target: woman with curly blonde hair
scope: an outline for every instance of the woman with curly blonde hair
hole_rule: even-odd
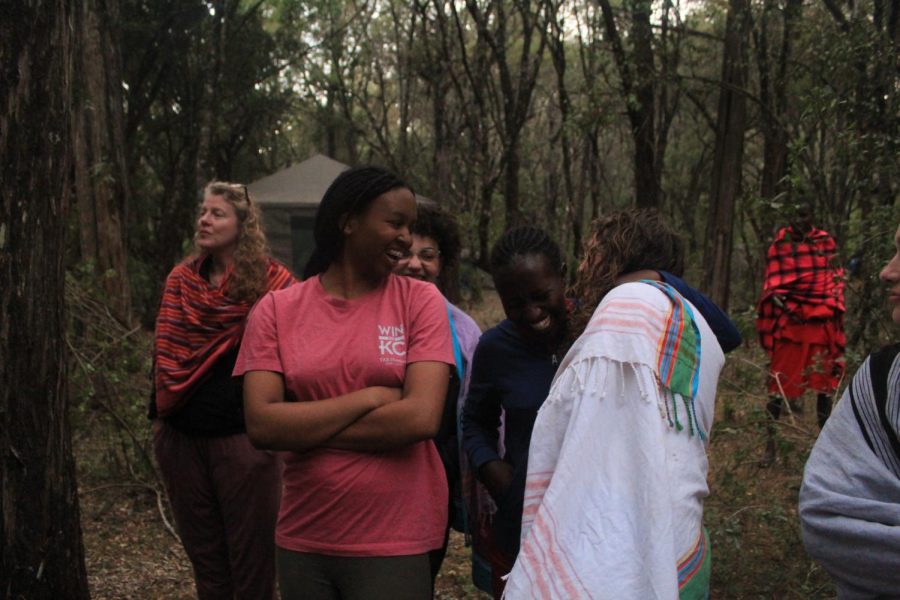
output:
[[[289,286],[295,281],[286,268],[269,257],[259,213],[244,185],[215,181],[206,185],[196,224],[194,253],[172,270],[166,281],[156,325],[154,352],[154,397],[149,408],[154,422],[154,447],[181,540],[192,563],[199,598],[274,598],[274,528],[280,492],[279,464],[272,454],[254,449],[246,435],[241,388],[231,377],[249,310],[265,292]]]
[[[240,184],[217,181],[212,181],[205,187],[204,196],[222,197],[234,208],[239,224],[239,233],[232,257],[233,265],[233,274],[229,294],[233,299],[254,302],[269,289],[267,272],[269,263],[267,242],[262,226],[262,222],[258,207],[251,202],[247,188]],[[195,243],[199,252],[203,252],[206,234],[198,229],[195,235]]]
[[[570,330],[573,340],[581,335],[600,301],[617,283],[622,274],[630,274],[630,281],[645,278],[660,280],[660,272],[681,277],[684,269],[683,246],[681,239],[674,235],[659,213],[654,210],[631,210],[617,212],[599,217],[593,222],[591,236],[584,245],[582,262],[578,268],[576,279],[570,291],[570,296],[578,300],[578,309],[574,312]]]
[[[660,273],[681,271],[683,256],[681,241],[656,212],[632,210],[609,214],[595,221],[573,289],[578,308],[571,323],[576,340],[560,364],[549,393],[536,418],[529,448],[520,553],[506,584],[507,599],[596,597],[701,599],[708,596],[711,565],[708,537],[702,523],[708,464],[706,453],[719,372],[724,362],[723,351],[700,309],[665,281]]]

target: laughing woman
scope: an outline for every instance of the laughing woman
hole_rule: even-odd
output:
[[[518,552],[528,448],[535,416],[544,400],[561,356],[559,351],[565,337],[568,316],[565,296],[564,265],[559,247],[543,230],[532,227],[521,227],[505,232],[491,250],[491,270],[495,285],[507,318],[482,336],[475,350],[470,388],[463,410],[463,441],[470,463],[497,506],[485,532],[482,523],[475,523],[475,549],[490,562],[491,586],[494,598],[500,599],[503,592],[503,576],[509,572]],[[500,439],[501,414],[503,418],[504,433],[503,444]]]
[[[314,233],[316,247],[300,285],[264,297],[251,314],[234,374],[243,376],[248,433],[258,447],[284,451],[283,490],[276,534],[279,579],[283,599],[431,598],[431,582],[428,552],[442,546],[447,520],[447,482],[432,439],[438,431],[453,358],[451,338],[444,299],[432,284],[391,273],[409,250],[416,205],[414,194],[401,180],[380,168],[362,167],[343,172],[328,189],[317,212]]]
[[[154,450],[165,484],[179,534],[193,566],[198,597],[202,599],[234,598],[270,599],[274,597],[275,573],[273,535],[280,488],[279,465],[274,455],[254,449],[246,435],[240,387],[231,379],[246,316],[254,302],[265,292],[290,285],[294,281],[287,269],[267,257],[259,215],[244,186],[214,181],[207,186],[196,225],[195,254],[176,267],[167,278],[157,323],[154,348],[155,394],[150,409],[154,422]]]
[[[486,539],[485,552],[491,563],[492,590],[495,598],[501,598],[504,578],[518,557],[523,506],[528,500],[525,492],[529,445],[535,420],[546,398],[564,350],[564,343],[573,326],[565,296],[564,265],[559,248],[542,229],[522,227],[506,232],[495,245],[491,257],[492,273],[507,319],[483,335],[475,352],[471,385],[463,416],[464,445],[480,479],[496,501],[498,508],[491,525],[491,536]],[[639,217],[647,217],[650,231],[643,240],[649,249],[646,256],[637,252],[627,262],[607,263],[605,267],[640,272],[641,277],[667,283],[692,302],[709,323],[716,335],[709,345],[728,350],[740,345],[740,335],[725,313],[700,293],[686,285],[679,277],[683,262],[680,250],[668,229],[661,226],[658,218],[641,213]],[[499,433],[501,414],[505,417],[505,449],[501,452]],[[582,306],[592,301],[591,310],[596,306],[597,298],[574,298]],[[582,322],[588,316],[581,310]]]

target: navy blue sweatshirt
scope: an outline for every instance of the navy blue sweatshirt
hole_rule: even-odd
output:
[[[494,517],[494,538],[501,550],[512,560],[518,553],[522,508],[530,438],[537,412],[546,397],[561,357],[548,352],[545,348],[522,337],[508,319],[483,334],[474,353],[471,380],[462,418],[463,445],[476,472],[485,464],[493,460],[506,460],[514,469],[513,481],[503,497],[497,499],[498,510]],[[505,411],[504,456],[497,454],[501,409]]]

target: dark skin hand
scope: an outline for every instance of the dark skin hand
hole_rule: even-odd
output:
[[[503,460],[493,460],[484,464],[479,470],[479,478],[495,501],[502,497],[510,485],[513,478],[514,472],[513,466]]]

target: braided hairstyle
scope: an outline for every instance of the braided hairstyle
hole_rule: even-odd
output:
[[[568,320],[565,298],[565,266],[559,247],[544,230],[529,225],[512,229],[503,234],[493,247],[490,262],[493,279],[507,317],[520,329],[520,333],[536,342],[546,345],[549,350],[556,351],[560,343],[567,338]],[[530,282],[522,279],[524,272],[518,270],[519,267],[535,268],[533,264],[528,267],[528,259],[542,259],[548,272],[544,272],[544,276],[551,275],[558,279],[547,291],[545,299],[538,301],[532,296],[535,292]],[[550,330],[537,334],[530,332],[524,320],[523,301],[526,305],[534,302],[541,305],[541,310],[546,310],[555,325]],[[531,298],[525,303],[525,297]]]
[[[325,193],[316,213],[314,228],[315,248],[303,271],[303,280],[324,272],[340,255],[344,246],[343,226],[347,219],[364,213],[376,198],[392,190],[400,188],[412,189],[394,174],[382,168],[373,166],[360,166],[344,171],[334,180]]]
[[[411,233],[417,235],[431,238],[437,243],[440,254],[440,272],[437,279],[437,286],[448,300],[454,303],[458,302],[460,296],[458,279],[461,248],[461,240],[458,227],[453,217],[448,213],[432,205],[420,202],[417,206],[417,217],[411,228]]]
[[[490,263],[491,272],[495,282],[499,271],[511,265],[517,258],[532,255],[544,256],[553,270],[561,276],[565,275],[565,266],[559,246],[550,237],[544,230],[531,226],[522,226],[506,231],[494,245],[491,252]]]
[[[573,315],[571,331],[572,341],[583,332],[599,303],[614,286],[620,276],[641,270],[666,271],[681,277],[684,267],[684,249],[682,240],[665,221],[658,211],[651,209],[630,209],[598,217],[592,224],[591,236],[585,241],[582,254],[583,258],[570,291],[571,297],[575,300],[577,308]]]

